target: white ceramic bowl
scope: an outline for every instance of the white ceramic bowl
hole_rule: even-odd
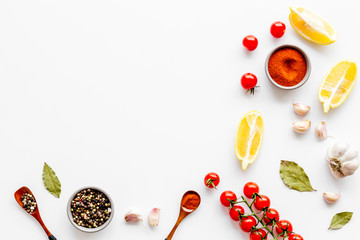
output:
[[[107,227],[110,223],[114,215],[114,204],[111,198],[103,189],[96,187],[88,186],[90,187],[83,187],[74,192],[70,197],[67,206],[67,215],[70,222],[75,228],[81,231],[89,233],[92,233],[100,231]],[[96,228],[88,228],[77,225],[73,220],[73,217],[71,211],[71,203],[77,193],[85,189],[91,189],[96,190],[105,194],[105,196],[109,199],[111,206],[111,213],[109,219],[102,225]]]
[[[311,71],[311,66],[310,61],[308,57],[302,49],[293,45],[284,45],[280,46],[271,51],[268,55],[265,62],[265,71],[268,78],[274,85],[282,89],[289,90],[295,89],[303,85],[308,79],[310,75]],[[307,70],[305,75],[301,82],[300,82],[296,85],[288,87],[287,86],[283,86],[274,81],[270,75],[269,71],[268,70],[268,65],[270,57],[277,51],[283,48],[292,48],[300,52],[304,57],[306,62]]]

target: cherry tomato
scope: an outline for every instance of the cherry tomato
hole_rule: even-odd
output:
[[[283,233],[284,231],[291,232],[292,232],[293,228],[291,223],[287,220],[280,220],[277,224],[276,222],[277,227],[276,225],[276,232],[279,234]]]
[[[256,37],[252,35],[248,35],[244,37],[243,42],[242,42],[244,47],[248,49],[250,51],[252,51],[256,49],[258,45],[258,41]]]
[[[260,195],[260,197],[258,196],[256,197],[254,205],[257,210],[264,210],[262,209],[266,208],[270,207],[270,199],[265,195]]]
[[[251,73],[245,73],[241,78],[241,80],[240,81],[243,88],[249,91],[251,91],[251,94],[254,94],[254,91],[257,83],[257,79],[256,75],[255,75]]]
[[[231,218],[235,221],[239,221],[240,219],[240,214],[244,214],[244,212],[245,212],[243,207],[238,205],[234,205],[230,210],[229,213]]]
[[[211,172],[209,173],[205,176],[204,181],[205,185],[209,188],[215,188],[216,190],[216,185],[217,187],[220,181],[219,175],[214,172]]]
[[[270,31],[273,37],[277,38],[281,38],[284,34],[286,29],[286,25],[283,23],[279,21],[275,22],[271,25]]]
[[[259,187],[256,183],[252,182],[249,182],[245,184],[243,189],[244,195],[248,198],[253,198],[253,196],[256,192],[257,195],[259,192]]]
[[[298,234],[292,234],[294,233],[290,234],[289,233],[289,237],[288,240],[304,240],[302,236]]]
[[[248,217],[243,217],[240,222],[240,226],[243,231],[246,232],[251,232],[252,228],[256,225],[256,221],[254,217],[250,216]]]
[[[230,201],[228,200],[235,201],[236,201],[237,197],[235,193],[231,191],[225,191],[221,194],[220,199],[220,200],[223,206],[228,207],[230,206]]]
[[[262,229],[258,229],[250,233],[250,240],[260,240],[267,239],[267,235],[265,231]]]
[[[274,220],[279,221],[279,214],[277,210],[273,208],[268,208],[266,211],[264,219],[263,219],[266,224],[268,224],[272,222]]]

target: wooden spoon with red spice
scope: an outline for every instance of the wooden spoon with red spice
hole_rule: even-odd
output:
[[[180,212],[177,221],[172,230],[166,238],[165,240],[171,240],[178,226],[184,218],[197,209],[200,204],[201,200],[200,196],[197,192],[193,191],[188,191],[183,195],[180,206]]]
[[[34,199],[37,204],[34,194],[30,191],[30,189],[26,187],[22,187],[16,191],[14,195],[15,199],[20,206],[29,214],[37,220],[44,230],[50,240],[56,240],[56,238],[52,235],[43,222],[40,216],[39,210],[38,209],[38,205],[36,205],[36,208],[32,211],[34,212],[27,212],[24,207],[24,205],[21,198],[22,198],[23,194],[27,193],[31,195]]]

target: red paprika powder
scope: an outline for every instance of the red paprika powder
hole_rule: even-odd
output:
[[[183,200],[182,201],[182,207],[183,207],[189,210],[193,210],[197,208],[198,207],[200,203],[200,199],[198,195],[190,193],[185,195]]]
[[[286,47],[280,49],[273,53],[269,59],[268,66],[268,70],[271,77],[274,81],[280,85],[287,87],[294,86],[301,82],[305,76],[307,69],[307,65],[306,60],[302,53],[295,49],[290,47]]]

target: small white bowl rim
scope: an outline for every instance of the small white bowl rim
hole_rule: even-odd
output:
[[[268,78],[274,85],[282,89],[286,90],[290,90],[295,89],[300,87],[306,83],[310,75],[311,71],[311,65],[310,60],[305,52],[300,48],[294,45],[289,44],[285,44],[277,47],[270,52],[267,57],[265,63],[265,71]],[[268,70],[268,63],[271,56],[277,51],[283,48],[292,48],[300,52],[304,57],[306,61],[307,70],[305,75],[303,79],[296,85],[288,87],[284,86],[281,85],[277,83],[272,79]]]
[[[70,222],[75,228],[83,232],[90,233],[94,233],[102,230],[107,227],[110,223],[113,217],[114,213],[114,205],[113,201],[108,193],[102,189],[98,187],[92,186],[88,186],[77,189],[72,195],[71,195],[67,204],[67,215]],[[99,227],[95,228],[87,228],[77,225],[73,220],[72,214],[70,208],[71,210],[71,201],[74,199],[75,195],[85,189],[91,189],[96,190],[105,194],[105,196],[109,199],[111,206],[111,212],[110,217],[104,224]]]

